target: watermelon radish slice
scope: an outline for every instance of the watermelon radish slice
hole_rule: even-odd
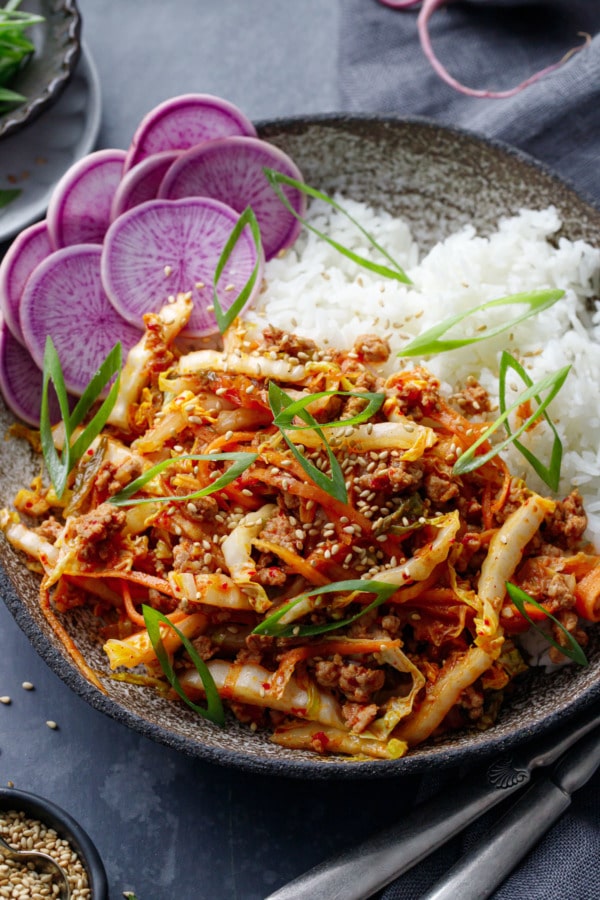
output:
[[[233,209],[219,201],[207,198],[193,197],[178,201],[160,200],[148,201],[120,215],[109,228],[105,238],[102,256],[102,278],[107,295],[117,311],[130,322],[139,325],[145,312],[158,312],[169,298],[181,293],[191,292],[194,305],[188,324],[182,333],[190,337],[216,333],[217,327],[212,305],[213,278],[219,259],[239,216]],[[245,227],[236,243],[220,278],[219,301],[224,311],[229,309],[252,274],[257,261],[257,251],[250,229]],[[261,253],[257,280],[248,303],[260,289],[264,259]]]
[[[266,259],[270,259],[282,249],[293,244],[301,227],[295,216],[286,209],[264,175],[263,168],[268,167],[300,181],[302,176],[296,165],[283,151],[258,138],[237,136],[204,143],[184,152],[171,166],[164,178],[158,196],[173,200],[188,196],[201,196],[212,197],[230,205],[239,212],[251,205],[260,227]],[[283,188],[291,206],[302,216],[306,208],[306,197],[301,191],[287,186]]]
[[[38,367],[42,370],[46,336],[50,335],[57,350],[62,367],[67,390],[77,396],[81,394],[116,341],[121,341],[124,359],[129,349],[140,340],[141,319],[137,328],[125,321],[108,301],[101,281],[100,266],[102,246],[94,244],[81,244],[55,251],[37,266],[26,284],[21,303],[21,324],[26,345]]]
[[[166,171],[179,155],[181,151],[175,150],[166,150],[147,157],[125,173],[117,188],[112,201],[111,214],[112,221],[122,213],[145,201],[157,198],[159,188]]]
[[[256,129],[250,120],[232,103],[209,94],[184,94],[165,101],[154,108],[143,118],[134,134],[126,159],[125,166],[126,172],[149,155],[168,149],[187,149],[202,142],[232,135],[256,135]]]
[[[22,293],[28,278],[37,265],[52,252],[52,248],[46,222],[42,221],[34,224],[25,229],[17,236],[8,249],[0,264],[0,310],[6,324],[15,338],[22,344],[24,343],[20,322],[19,312]]]
[[[90,153],[71,166],[58,182],[51,196],[47,212],[47,223],[51,241],[54,249],[85,243],[101,243],[109,224],[113,197],[122,176],[126,152],[118,149],[107,149]]]
[[[42,371],[36,365],[29,352],[13,335],[5,321],[0,326],[0,387],[6,403],[16,417],[34,427],[39,427],[39,421],[43,379]],[[59,421],[61,417],[57,399],[53,393],[50,393],[50,419],[53,424]]]

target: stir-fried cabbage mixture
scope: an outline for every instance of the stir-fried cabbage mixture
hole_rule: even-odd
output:
[[[318,752],[388,759],[450,729],[490,726],[513,679],[528,668],[515,640],[537,620],[553,641],[549,654],[559,660],[570,639],[585,647],[585,623],[599,618],[599,556],[583,542],[587,519],[576,491],[559,501],[537,495],[509,471],[499,454],[463,476],[453,474],[454,463],[490,424],[487,393],[473,380],[445,398],[436,379],[421,366],[381,375],[390,351],[382,337],[362,336],[348,352],[332,351],[271,327],[263,330],[238,321],[228,330],[219,349],[189,349],[177,338],[190,313],[190,301],[181,296],[158,315],[146,315],[146,335],[129,355],[110,420],[76,466],[60,499],[41,477],[15,498],[16,511],[2,511],[2,527],[10,543],[24,552],[41,574],[41,608],[82,672],[102,691],[106,678],[123,677],[203,710],[208,697],[253,729],[268,730],[276,744]],[[71,609],[85,605],[100,619],[112,675],[93,672],[65,627]],[[526,607],[516,605],[506,583],[528,596]],[[148,625],[151,611],[163,614],[154,635]],[[57,447],[63,439],[60,425],[53,430]]]

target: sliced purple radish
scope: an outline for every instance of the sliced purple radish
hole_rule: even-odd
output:
[[[123,173],[125,151],[117,149],[105,149],[88,154],[70,167],[57,184],[50,199],[47,214],[47,223],[51,241],[54,249],[85,243],[102,243],[106,231],[110,223],[111,208],[114,195]]]
[[[125,169],[127,171],[151,154],[166,150],[187,149],[202,142],[232,135],[256,135],[256,130],[252,122],[232,103],[209,94],[184,94],[165,101],[154,108],[143,118],[135,132],[126,158]]]
[[[33,360],[28,350],[17,340],[4,321],[0,325],[0,385],[6,404],[16,417],[37,428],[39,424],[43,379],[42,372]],[[61,417],[55,394],[50,393],[50,403],[49,407],[50,419],[53,424],[59,421]]]
[[[165,176],[159,192],[160,197],[173,200],[188,196],[204,196],[218,199],[241,212],[248,206],[252,208],[260,227],[265,254],[267,261],[295,241],[301,227],[297,218],[284,206],[265,176],[262,168],[267,167],[302,182],[302,175],[293,161],[284,152],[265,141],[252,137],[231,137],[204,143],[184,152],[172,165]],[[297,189],[285,186],[283,190],[291,205],[300,216],[306,211],[306,195]]]
[[[181,293],[191,293],[195,305],[184,333],[190,337],[216,333],[217,327],[212,305],[214,273],[223,250],[239,218],[238,214],[228,206],[216,200],[194,197],[178,201],[160,200],[148,201],[124,213],[115,220],[107,232],[102,252],[102,278],[107,295],[117,311],[130,322],[138,325],[147,311],[158,312],[169,298]],[[250,277],[257,263],[257,250],[250,230],[247,226],[242,231],[220,278],[219,300],[224,312],[232,305]],[[259,271],[249,303],[260,289],[264,258],[262,253],[258,259]]]
[[[24,343],[19,314],[22,294],[27,280],[38,264],[53,252],[46,222],[42,221],[34,224],[25,229],[17,236],[8,249],[0,265],[0,310],[11,333],[20,343]]]
[[[112,201],[111,214],[111,222],[124,212],[148,200],[156,199],[163,178],[170,166],[182,152],[177,150],[166,150],[147,157],[125,173],[117,188]]]
[[[21,323],[26,344],[36,364],[42,369],[47,334],[52,338],[61,362],[66,388],[77,397],[81,394],[116,341],[121,341],[124,358],[131,347],[140,340],[142,321],[137,329],[122,318],[108,300],[102,284],[100,268],[102,247],[95,244],[82,244],[57,250],[39,264],[26,283],[21,305]]]

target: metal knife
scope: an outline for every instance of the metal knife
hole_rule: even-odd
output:
[[[580,789],[592,776],[600,765],[600,729],[595,729],[592,733],[580,740],[575,747],[563,756],[551,774],[541,778],[532,785],[469,853],[460,859],[420,900],[432,900],[486,900],[569,806],[574,792]]]
[[[568,732],[554,733],[498,758],[481,770],[477,770],[427,802],[414,807],[401,821],[376,834],[364,842],[326,860],[269,895],[265,900],[365,900],[433,852],[485,812],[529,783],[534,770],[554,763],[579,740],[600,724],[600,710],[597,705],[569,726]]]

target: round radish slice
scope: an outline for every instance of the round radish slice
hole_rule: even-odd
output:
[[[252,207],[260,227],[266,260],[272,259],[280,250],[294,243],[300,229],[300,224],[295,216],[284,206],[265,176],[262,168],[267,167],[302,182],[302,175],[293,161],[282,151],[265,141],[252,137],[232,137],[205,143],[184,152],[172,165],[165,176],[158,197],[177,199],[187,196],[204,196],[218,199],[241,212],[248,206]],[[284,187],[284,192],[293,208],[301,216],[307,207],[304,193],[294,188]]]
[[[33,360],[28,350],[14,338],[5,321],[0,326],[0,385],[6,404],[18,418],[32,426],[39,427],[40,408],[43,383],[43,374]],[[60,420],[61,416],[55,395],[51,391],[49,405],[50,419],[53,424]]]
[[[116,189],[122,177],[125,151],[117,149],[106,149],[89,154],[71,166],[58,182],[51,196],[47,213],[47,223],[51,241],[55,249],[82,243],[101,243],[110,222],[111,206]]]
[[[22,293],[29,276],[39,263],[53,252],[46,223],[42,221],[34,224],[23,230],[15,239],[8,249],[0,265],[0,310],[11,333],[20,343],[24,343],[19,315]]]
[[[126,172],[119,184],[113,198],[111,210],[111,220],[115,219],[124,212],[148,200],[156,199],[161,182],[170,166],[181,153],[177,150],[168,150],[150,155]]]
[[[217,332],[217,327],[212,304],[212,289],[214,273],[225,245],[240,216],[232,209],[217,200],[193,197],[178,201],[158,200],[148,201],[119,216],[110,227],[105,238],[102,256],[102,278],[108,297],[120,314],[133,323],[141,322],[143,314],[150,311],[156,312],[173,296],[190,291],[195,304],[184,333],[189,336],[200,336]],[[220,278],[219,301],[224,311],[231,306],[250,277],[257,262],[257,250],[248,227],[241,232]],[[260,288],[263,260],[261,254],[258,275],[250,301]]]
[[[42,369],[46,336],[50,334],[60,359],[67,390],[77,396],[81,394],[115,343],[121,341],[124,358],[132,346],[140,340],[142,321],[137,329],[121,317],[109,302],[102,285],[100,267],[102,247],[94,244],[81,244],[57,250],[39,264],[28,280],[23,295],[21,307],[21,323],[26,344],[36,364]]]
[[[168,149],[186,149],[205,141],[232,135],[256,135],[256,129],[250,120],[233,104],[220,98],[207,94],[185,94],[173,98],[158,105],[143,118],[134,135],[126,157],[125,170],[127,171],[149,155]]]

